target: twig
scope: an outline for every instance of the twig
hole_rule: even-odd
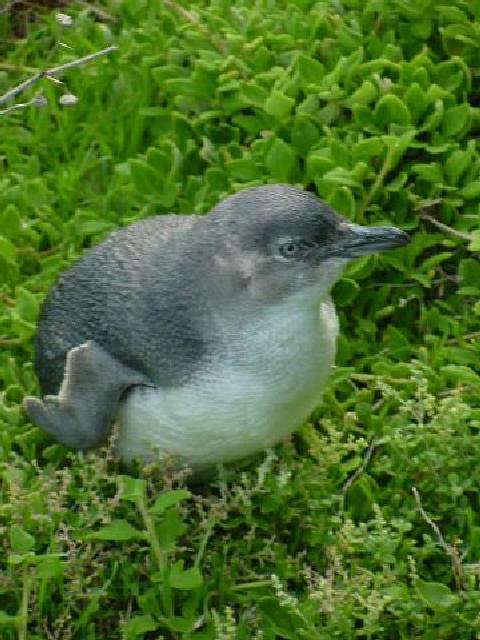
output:
[[[439,229],[447,233],[464,241],[471,242],[473,237],[469,234],[461,232],[448,226],[434,218],[426,213],[421,213],[420,216],[422,219],[426,220]]]
[[[40,106],[44,106],[45,102],[41,94],[36,94],[33,98],[26,102],[22,103],[16,103],[5,109],[0,111],[0,116],[7,114],[15,110],[20,110],[32,105]]]
[[[377,441],[374,436],[370,442],[362,462],[352,475],[346,481],[341,490],[344,496],[346,492],[365,470],[369,463],[371,459],[373,452],[377,445]]]
[[[225,46],[222,41],[214,37],[205,25],[203,25],[195,14],[187,10],[183,7],[173,0],[163,0],[163,4],[171,9],[179,15],[193,24],[221,53],[225,53]]]
[[[44,72],[40,71],[30,78],[24,81],[15,87],[14,87],[8,91],[2,96],[0,96],[0,104],[3,104],[21,93],[37,82],[37,81],[43,77]]]
[[[14,98],[36,83],[43,78],[51,78],[53,79],[58,75],[69,69],[85,64],[100,57],[108,54],[118,49],[118,46],[109,46],[109,47],[88,55],[76,59],[58,66],[45,70],[39,71],[30,78],[9,90],[4,95],[0,96],[0,104],[3,104]]]
[[[386,175],[390,169],[390,167],[396,148],[392,146],[388,150],[386,155],[382,166],[377,176],[368,193],[363,200],[360,209],[359,214],[361,218],[369,205],[373,198],[376,192],[382,185]]]
[[[96,6],[84,0],[78,0],[79,4],[85,8],[90,12],[96,15],[101,19],[107,21],[116,21],[115,17],[108,13],[102,8]]]
[[[462,340],[469,340],[474,339],[480,337],[480,331],[476,331],[464,335],[459,338],[452,338],[447,340],[447,344],[456,344]]]
[[[434,532],[441,547],[447,554],[450,558],[457,591],[463,589],[463,570],[460,556],[456,548],[446,542],[439,527],[438,526],[425,511],[422,504],[420,495],[416,487],[412,487],[412,490],[418,510],[421,515]]]
[[[19,338],[6,339],[0,338],[0,347],[3,348],[8,348],[18,346],[22,344],[23,344],[23,339]]]
[[[93,53],[74,60],[69,62],[50,69],[44,73],[47,76],[56,75],[66,70],[89,62],[100,57],[108,54],[118,49],[117,45],[113,45]]]

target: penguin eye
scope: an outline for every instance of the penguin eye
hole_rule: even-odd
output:
[[[280,245],[279,250],[281,256],[286,259],[293,259],[305,254],[313,245],[305,241],[296,241],[290,240]]]

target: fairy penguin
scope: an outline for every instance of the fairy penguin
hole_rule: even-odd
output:
[[[168,455],[195,469],[241,458],[274,444],[294,431],[319,403],[323,386],[334,364],[338,323],[330,291],[350,259],[407,244],[409,236],[395,227],[365,227],[350,223],[313,194],[282,184],[249,188],[225,199],[205,215],[158,215],[117,230],[92,249],[60,277],[42,306],[36,339],[35,365],[44,398],[26,397],[23,408],[35,423],[65,445],[80,449],[97,447],[106,440],[113,422],[118,422],[116,450],[121,459],[147,462]]]

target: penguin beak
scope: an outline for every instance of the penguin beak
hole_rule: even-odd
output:
[[[341,225],[341,236],[338,249],[341,256],[349,259],[371,254],[407,245],[410,241],[408,234],[398,228],[392,227],[366,227],[350,223],[345,223]]]

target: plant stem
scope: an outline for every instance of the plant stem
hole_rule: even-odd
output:
[[[28,608],[31,585],[31,577],[26,568],[25,567],[23,575],[22,597],[19,614],[18,640],[27,640],[28,622]]]
[[[0,105],[14,98],[38,82],[41,78],[48,77],[54,77],[71,68],[85,64],[100,57],[108,54],[118,49],[117,45],[108,47],[96,52],[46,70],[39,71],[29,78],[18,85],[12,88],[0,97]]]

